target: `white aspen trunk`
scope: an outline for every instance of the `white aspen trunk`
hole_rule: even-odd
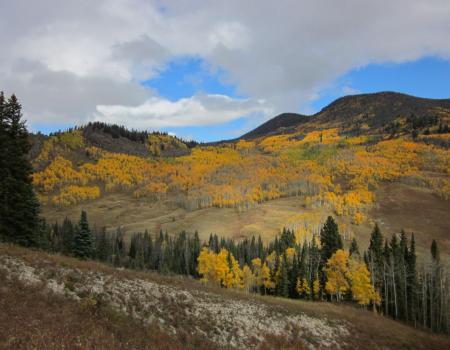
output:
[[[393,264],[392,273],[393,289],[394,295],[394,299],[395,315],[395,319],[398,319],[398,312],[397,299],[397,295],[395,279],[395,262],[393,257],[392,259],[392,266]]]

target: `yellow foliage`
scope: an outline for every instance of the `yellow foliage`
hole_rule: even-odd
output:
[[[367,305],[373,303],[379,306],[381,299],[379,293],[375,291],[373,286],[371,282],[370,274],[365,264],[361,262],[350,258],[349,265],[348,277],[351,285],[351,290],[353,298],[361,305]]]
[[[310,289],[308,281],[304,278],[302,279],[298,278],[297,281],[296,285],[296,289],[300,296],[302,296],[306,298],[309,298],[310,296]]]
[[[239,288],[244,288],[243,279],[243,273],[233,255],[225,249],[223,249],[217,254],[205,248],[203,248],[198,258],[198,272],[202,277],[202,282],[209,282],[220,285],[226,288],[230,288],[234,287]]]
[[[33,179],[34,185],[40,189],[44,192],[49,192],[53,190],[57,187],[62,187],[63,185],[74,184],[86,184],[88,180],[85,176],[79,172],[73,169],[72,162],[66,159],[61,156],[57,156],[43,171],[39,172],[33,174]]]
[[[319,297],[320,287],[320,282],[317,276],[316,277],[313,282],[313,288],[314,298],[318,298]]]
[[[325,267],[323,271],[325,272],[327,280],[326,282],[325,289],[328,293],[336,296],[337,301],[340,301],[341,297],[345,293],[349,290],[349,284],[347,280],[348,266],[349,253],[343,250],[339,249],[333,254],[327,262]]]
[[[361,224],[364,220],[364,215],[362,213],[358,212],[353,216],[353,222],[356,226],[357,225]]]
[[[100,189],[96,186],[84,186],[70,185],[62,190],[58,195],[52,197],[52,204],[60,206],[68,206],[84,201],[98,198],[100,195]]]

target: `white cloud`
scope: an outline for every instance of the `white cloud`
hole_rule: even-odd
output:
[[[157,126],[161,125],[205,125],[235,118],[238,113],[247,113],[249,106],[243,107],[241,101],[234,100],[219,107],[209,101],[213,98],[195,96],[174,102],[164,101],[153,92],[139,85],[139,81],[158,75],[164,68],[167,60],[186,55],[200,57],[213,67],[220,67],[227,72],[226,80],[235,83],[239,92],[250,98],[247,102],[262,113],[307,110],[309,104],[325,88],[346,71],[373,63],[410,61],[425,56],[435,55],[446,59],[450,58],[450,0],[340,0],[284,0],[275,2],[268,0],[189,1],[169,0],[39,0],[15,0],[0,2],[0,48],[0,89],[19,94],[28,119],[33,123],[56,122],[74,123],[104,116],[114,120],[119,119],[112,113],[121,113],[120,124]],[[260,105],[259,98],[267,101]],[[140,121],[132,119],[137,114]]]
[[[271,108],[265,105],[264,101],[260,101],[254,102],[247,99],[233,99],[227,96],[217,95],[196,95],[190,98],[184,98],[174,102],[158,97],[153,97],[138,106],[108,105],[99,105],[95,114],[95,120],[113,123],[122,124],[124,120],[127,120],[127,124],[134,128],[156,128],[213,125],[228,122],[241,117],[246,117],[266,115],[270,115],[272,112]]]

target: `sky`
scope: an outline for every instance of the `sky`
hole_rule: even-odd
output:
[[[8,95],[15,92],[23,106],[23,113],[30,129],[46,133],[93,121],[101,121],[123,125],[129,128],[166,131],[187,139],[211,141],[237,137],[282,112],[315,113],[335,99],[344,95],[382,91],[397,91],[427,98],[450,98],[450,1],[446,0],[289,0],[204,1],[196,0],[39,0],[0,0],[0,89]]]

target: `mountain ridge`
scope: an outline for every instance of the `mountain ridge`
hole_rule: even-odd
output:
[[[397,92],[387,91],[382,92],[351,95],[344,96],[335,100],[316,113],[311,115],[305,115],[294,113],[282,113],[269,120],[238,138],[238,140],[243,139],[250,139],[289,132],[299,126],[311,122],[340,124],[340,126],[351,127],[351,123],[357,123],[363,121],[368,122],[370,127],[378,128],[388,123],[394,121],[398,116],[409,117],[413,114],[419,118],[432,115],[445,116],[450,116],[450,99],[435,99],[419,97]]]

